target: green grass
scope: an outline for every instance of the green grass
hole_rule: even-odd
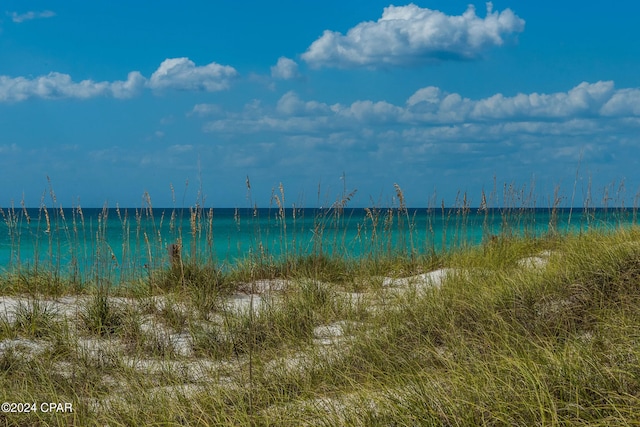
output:
[[[8,294],[25,299],[10,320],[2,319],[0,361],[0,392],[3,402],[72,402],[74,413],[0,414],[3,425],[343,425],[366,426],[427,425],[637,425],[640,419],[640,229],[630,228],[537,239],[510,237],[490,245],[457,250],[439,258],[389,259],[351,261],[302,258],[286,265],[290,272],[265,275],[291,279],[275,292],[254,295],[253,311],[249,295],[235,292],[246,287],[241,280],[261,278],[256,273],[236,270],[223,272],[188,264],[182,271],[159,271],[152,282],[110,291],[97,286],[76,294],[64,284],[52,283],[56,291],[41,288],[40,296],[18,292],[12,278],[6,279]],[[405,291],[391,291],[380,285],[379,273],[394,271],[393,278],[426,272],[440,265],[459,269],[439,288],[408,287]],[[78,297],[77,310],[65,315],[54,307],[61,290]],[[547,265],[524,268],[518,261],[536,255],[547,257]],[[321,329],[342,328],[342,335],[320,343]],[[242,297],[249,303],[236,309],[228,301]]]

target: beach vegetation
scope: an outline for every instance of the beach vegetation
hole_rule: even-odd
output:
[[[298,233],[302,211],[287,208],[284,187],[273,190],[273,228],[256,229],[254,235],[279,242],[277,254],[259,239],[241,259],[219,259],[213,249],[214,214],[199,200],[195,207],[159,214],[147,194],[140,209],[116,212],[123,235],[117,245],[109,240],[106,220],[113,212],[105,208],[94,224],[78,205],[71,215],[57,204],[51,188],[51,206],[42,205],[37,216],[15,206],[1,210],[12,262],[0,274],[0,393],[3,402],[70,403],[73,410],[0,413],[2,425],[246,425],[250,426],[545,425],[634,425],[640,423],[640,240],[635,209],[607,208],[608,222],[592,204],[569,214],[575,228],[563,226],[562,193],[552,195],[542,228],[537,222],[530,193],[506,184],[501,205],[495,205],[497,191],[479,196],[477,207],[464,192],[449,209],[434,202],[425,210],[426,222],[419,223],[397,184],[391,206],[366,208],[357,228],[366,250],[353,255],[344,227],[354,214],[347,205],[355,193],[346,188],[330,209],[317,210],[312,219],[313,239],[302,247]],[[36,254],[27,255],[21,243],[28,230],[49,230]],[[464,241],[473,214],[485,225],[480,242]],[[260,228],[250,197],[249,222]],[[181,231],[179,215],[188,211],[188,226]],[[161,232],[168,223],[170,234]]]

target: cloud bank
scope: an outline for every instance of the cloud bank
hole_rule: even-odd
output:
[[[252,169],[259,171],[265,164],[274,170],[298,170],[300,179],[347,170],[363,183],[399,176],[410,177],[417,193],[423,191],[424,182],[434,182],[437,177],[466,186],[474,179],[481,186],[497,172],[509,176],[525,176],[529,173],[541,174],[544,183],[548,175],[559,179],[581,159],[588,164],[615,172],[621,168],[637,168],[637,135],[640,130],[640,88],[616,88],[612,81],[582,82],[567,90],[550,93],[519,93],[509,96],[498,93],[491,96],[474,99],[433,86],[419,88],[403,102],[390,102],[385,100],[361,99],[348,103],[328,103],[304,98],[291,90],[272,103],[252,101],[234,111],[220,110],[210,114],[207,106],[196,106],[205,132],[211,134],[210,145],[203,145],[228,171]]]
[[[511,134],[533,134],[546,135],[553,134],[582,135],[611,129],[608,124],[612,120],[628,120],[627,125],[620,127],[621,131],[629,126],[636,128],[640,126],[640,88],[616,89],[612,81],[599,81],[595,83],[583,82],[567,91],[548,94],[531,93],[508,96],[499,93],[489,97],[475,100],[464,97],[457,93],[448,93],[437,87],[431,86],[419,89],[407,99],[404,105],[396,105],[385,101],[357,100],[347,105],[302,100],[294,91],[286,92],[271,109],[258,103],[247,104],[242,112],[230,112],[204,124],[204,131],[231,134],[244,134],[270,132],[290,134],[325,135],[335,132],[361,132],[363,128],[376,132],[399,132],[405,137],[428,134],[437,139],[448,139],[460,136],[486,138],[488,128],[496,140]]]
[[[471,4],[461,16],[449,16],[439,11],[419,7],[413,4],[405,6],[390,6],[385,8],[381,18],[375,22],[363,22],[350,29],[346,35],[326,29],[321,37],[312,43],[301,58],[314,67],[337,67],[342,68],[394,66],[409,66],[430,61],[461,59],[465,60],[478,58],[487,48],[504,45],[505,37],[524,30],[525,21],[517,16],[509,9],[499,12],[493,12],[490,1],[487,5],[487,14],[484,19],[477,16],[474,8]]]
[[[56,72],[33,78],[0,76],[0,102],[18,102],[32,98],[53,99],[68,98],[85,99],[102,96],[118,98],[130,98],[137,95],[146,87],[155,90],[203,91],[212,92],[228,89],[233,79],[239,75],[233,67],[213,63],[203,66],[197,66],[187,58],[174,58],[164,60],[148,80],[139,71],[131,71],[125,81],[109,81],[96,82],[90,79],[74,82],[70,75]]]

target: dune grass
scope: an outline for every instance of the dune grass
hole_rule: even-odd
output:
[[[387,251],[384,240],[372,256],[352,257],[318,251],[277,258],[254,254],[226,269],[202,256],[183,255],[112,284],[110,255],[96,242],[96,266],[88,277],[42,266],[17,269],[0,274],[0,300],[12,308],[0,312],[0,394],[3,402],[35,403],[36,410],[29,413],[0,412],[0,425],[142,425],[279,426],[638,425],[640,415],[640,229],[632,225],[561,234],[551,223],[546,235],[507,232],[487,238],[481,246],[459,246],[443,252],[416,250],[408,240],[404,252]],[[391,211],[394,227],[413,226],[398,186],[398,205]],[[206,210],[194,208],[193,233],[207,240]],[[44,412],[42,402],[72,403],[73,411]],[[421,282],[420,276],[447,267],[443,282]],[[468,207],[464,200],[457,216],[443,218],[464,227]],[[138,246],[142,252],[161,252],[143,238]],[[385,215],[370,209],[367,221],[384,221]],[[511,210],[504,215],[507,221],[524,221]],[[327,216],[318,221],[318,231],[324,223],[342,218]],[[279,189],[277,206],[284,205],[284,190]],[[294,233],[282,225],[280,233]]]

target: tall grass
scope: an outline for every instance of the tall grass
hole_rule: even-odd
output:
[[[423,209],[412,209],[398,183],[389,205],[373,205],[361,210],[348,207],[356,193],[347,187],[345,178],[341,194],[322,209],[308,210],[291,204],[282,184],[273,190],[270,204],[262,209],[254,202],[248,177],[246,182],[248,209],[236,209],[233,221],[238,230],[250,230],[254,238],[236,247],[241,256],[234,259],[219,256],[215,209],[208,207],[201,189],[193,206],[177,207],[173,188],[171,209],[156,208],[147,192],[138,208],[105,207],[94,217],[78,205],[67,211],[58,201],[51,185],[35,215],[22,204],[0,210],[10,254],[8,269],[0,274],[1,303],[10,296],[20,303],[14,311],[0,312],[0,394],[5,402],[73,402],[73,413],[0,414],[4,425],[542,425],[631,425],[640,422],[640,353],[637,330],[640,325],[640,233],[635,225],[636,211],[619,206],[596,210],[590,195],[581,210],[565,208],[566,198],[558,187],[541,212],[532,185],[520,188],[511,183],[473,197],[461,191],[450,207],[434,192]],[[451,268],[442,287],[421,287],[418,275],[442,267]],[[26,254],[26,236],[38,243]],[[395,278],[407,278],[405,288],[393,284]],[[473,241],[470,232],[480,229]]]
[[[212,269],[228,269],[236,264],[251,265],[265,277],[288,276],[292,267],[304,259],[322,264],[329,258],[350,259],[413,258],[443,254],[449,250],[501,237],[522,236],[537,238],[562,232],[572,227],[584,230],[597,226],[636,223],[638,207],[624,208],[624,183],[619,184],[614,199],[610,189],[604,189],[600,210],[594,207],[590,186],[583,196],[584,206],[578,210],[575,206],[563,207],[568,198],[556,187],[545,208],[538,208],[533,184],[519,188],[513,183],[503,184],[500,198],[496,183],[488,195],[483,190],[475,202],[468,193],[458,193],[451,208],[435,193],[428,199],[426,209],[408,208],[404,193],[398,184],[393,185],[395,194],[389,206],[372,205],[363,209],[348,208],[357,191],[348,189],[343,176],[344,189],[333,203],[321,202],[319,188],[318,203],[330,207],[311,210],[294,205],[288,208],[285,190],[282,184],[273,190],[270,204],[262,209],[250,199],[250,183],[247,177],[249,209],[236,209],[234,219],[239,232],[252,234],[247,242],[236,241],[239,246],[220,256],[214,208],[205,206],[205,197],[201,188],[194,205],[177,207],[173,185],[171,189],[173,207],[169,209],[154,208],[151,197],[147,192],[143,194],[140,207],[123,209],[118,205],[111,209],[105,204],[100,212],[87,218],[80,204],[66,210],[58,200],[49,180],[48,202],[44,193],[36,217],[32,216],[22,200],[20,209],[12,205],[0,211],[3,221],[4,252],[8,254],[8,272],[33,276],[45,275],[55,282],[73,283],[75,287],[105,283],[116,285],[144,280],[153,283],[163,270],[174,266],[171,260],[179,260],[182,284],[185,264],[209,265]],[[169,248],[180,248],[174,259]],[[478,229],[483,230],[479,239],[472,234]],[[608,207],[612,199],[619,204],[614,208]],[[547,219],[539,223],[545,210]],[[120,231],[115,230],[114,214]],[[570,200],[575,201],[575,187]]]

